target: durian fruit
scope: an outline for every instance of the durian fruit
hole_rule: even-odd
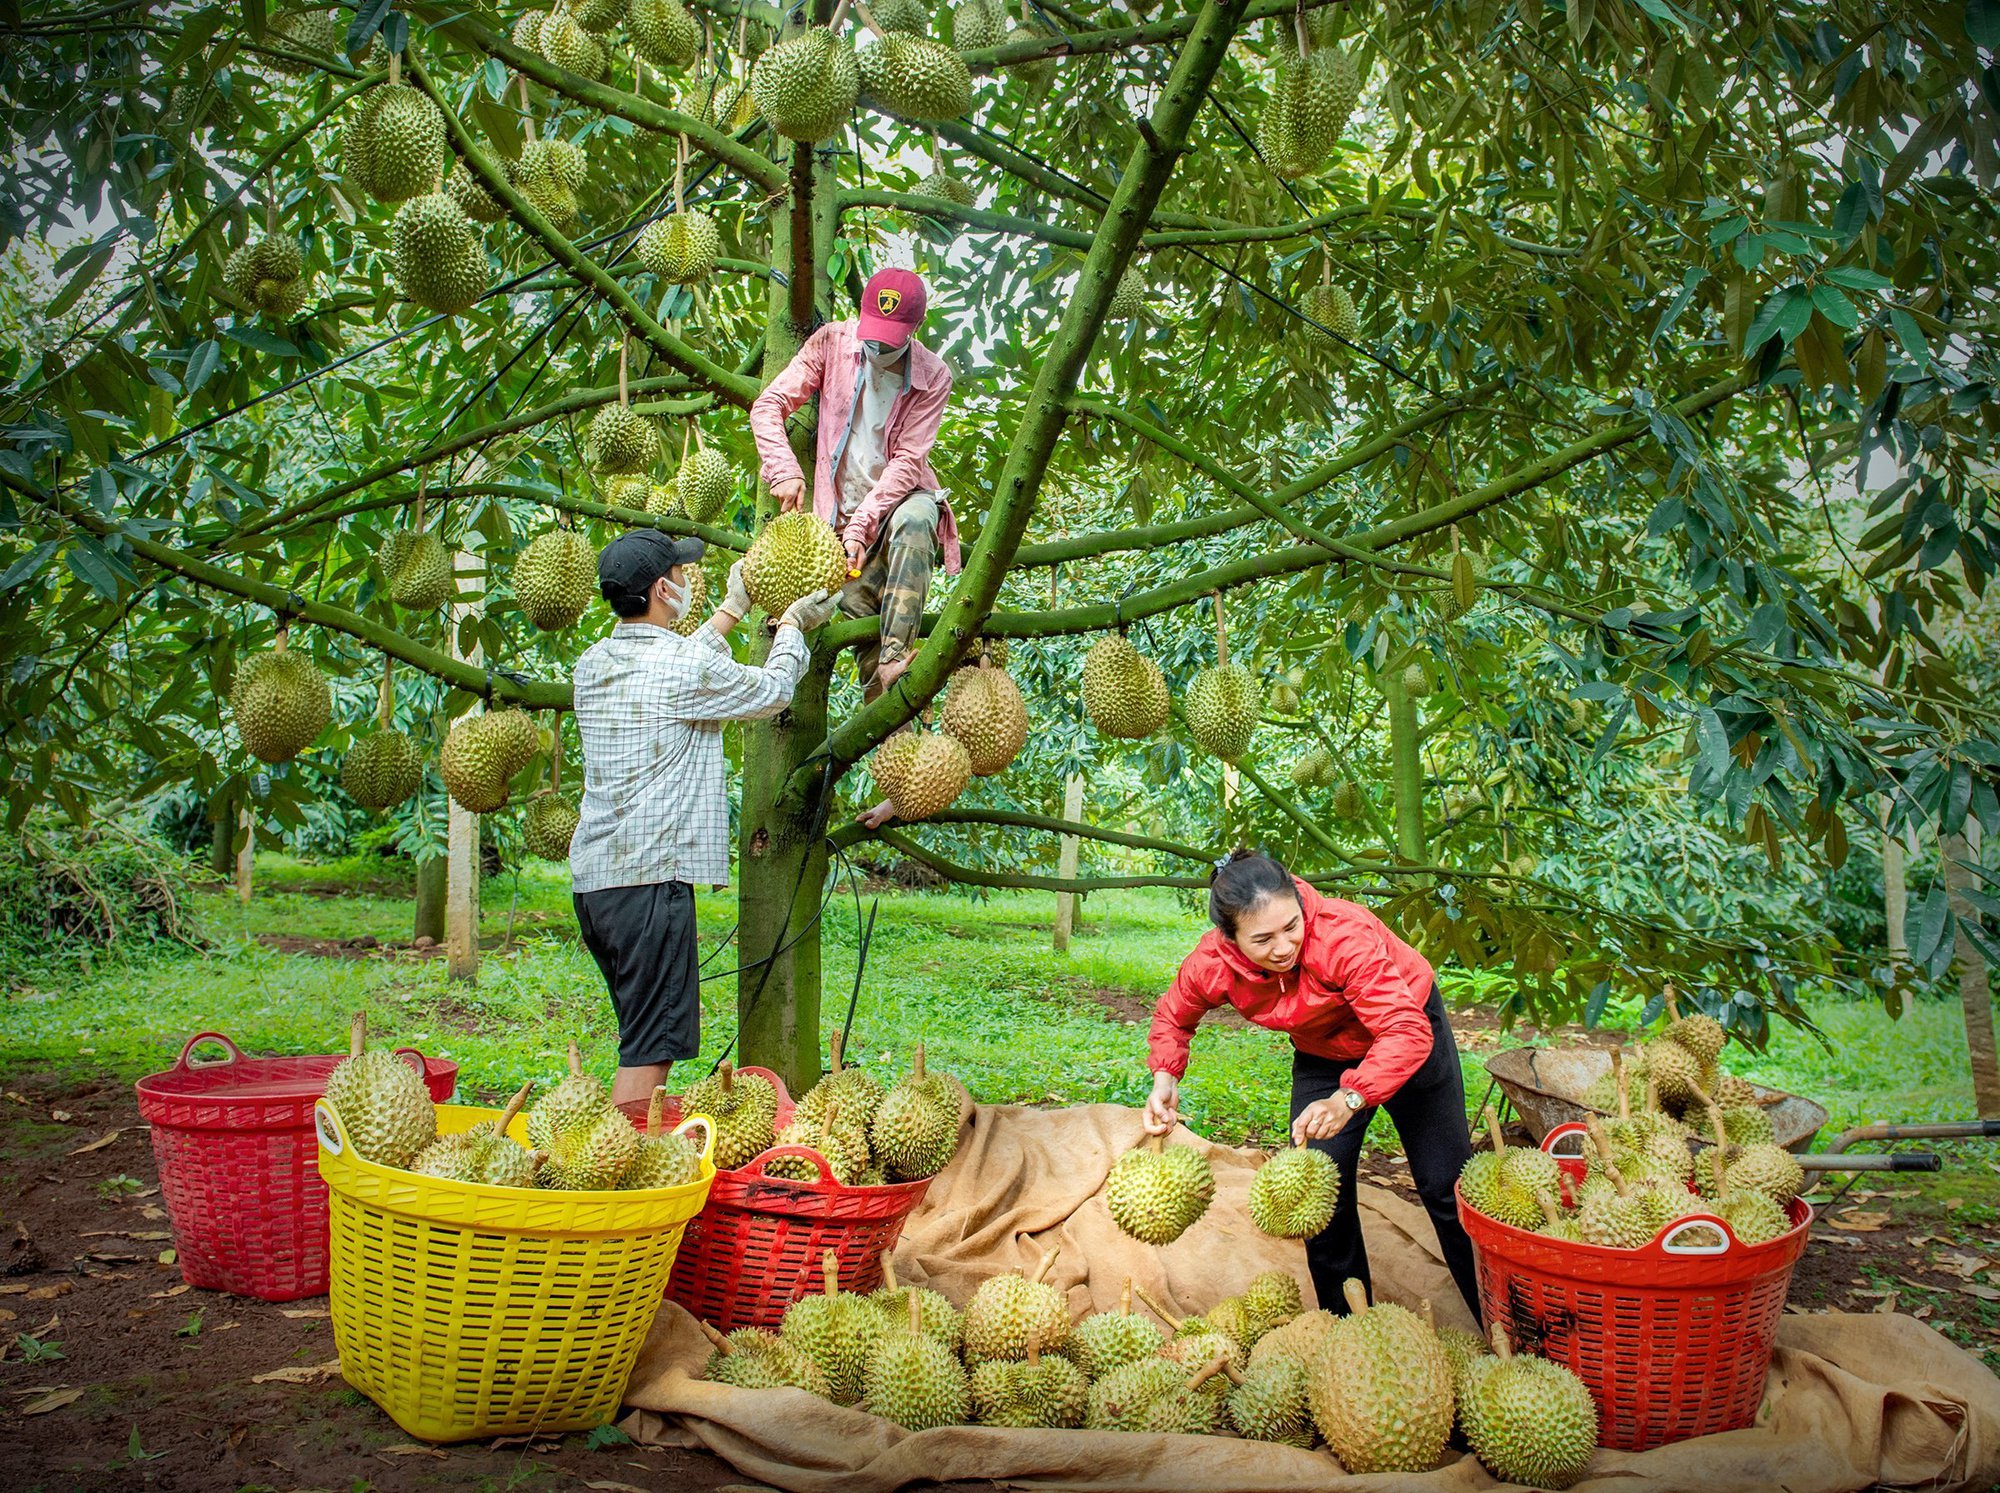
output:
[[[274,764],[292,760],[309,746],[331,720],[331,691],[326,679],[305,654],[289,649],[287,628],[279,628],[272,651],[254,655],[239,664],[229,695],[231,713],[244,749],[261,761]]]
[[[1227,1397],[1228,1418],[1239,1434],[1248,1439],[1307,1448],[1315,1443],[1317,1435],[1306,1398],[1310,1375],[1305,1365],[1291,1356],[1273,1355],[1243,1371],[1226,1365],[1225,1369],[1232,1386]]]
[[[1566,1490],[1584,1475],[1596,1447],[1598,1424],[1596,1405],[1586,1385],[1570,1369],[1538,1357],[1513,1355],[1503,1323],[1492,1327],[1493,1355],[1476,1357],[1468,1363],[1458,1410],[1460,1424],[1476,1456],[1500,1481],[1538,1489]]]
[[[1121,1231],[1141,1242],[1158,1246],[1172,1243],[1205,1214],[1214,1195],[1213,1173],[1206,1158],[1189,1146],[1165,1146],[1161,1137],[1152,1136],[1114,1162],[1105,1184],[1105,1201],[1110,1215]]]
[[[1145,274],[1138,264],[1130,264],[1123,272],[1110,300],[1107,317],[1112,320],[1126,320],[1140,315],[1146,309],[1148,288]]]
[[[436,1111],[424,1081],[406,1059],[389,1048],[366,1048],[366,1014],[357,1012],[350,1025],[350,1055],[329,1072],[323,1092],[327,1103],[338,1113],[347,1140],[362,1158],[386,1166],[405,1168],[436,1136]]]
[[[289,234],[272,232],[247,242],[231,253],[224,265],[224,282],[231,294],[251,309],[287,323],[299,314],[311,290],[311,278],[304,273],[303,260],[296,238]]]
[[[1804,1172],[1795,1156],[1781,1147],[1767,1141],[1734,1146],[1727,1142],[1725,1129],[1726,1173],[1732,1188],[1757,1191],[1769,1197],[1782,1208],[1804,1189]],[[1693,1180],[1704,1196],[1714,1197],[1720,1194],[1719,1172],[1725,1170],[1717,1165],[1715,1147],[1709,1147],[1695,1157]]]
[[[1089,1429],[1180,1434],[1212,1434],[1220,1429],[1224,1398],[1206,1389],[1209,1382],[1224,1373],[1228,1359],[1221,1354],[1191,1373],[1186,1366],[1164,1357],[1142,1360],[1114,1370],[1091,1386],[1084,1425]]]
[[[686,67],[701,53],[702,25],[680,0],[629,0],[626,28],[635,52],[647,61],[660,67],[676,70]]]
[[[738,1169],[774,1144],[777,1094],[769,1080],[756,1073],[737,1073],[731,1063],[723,1062],[716,1073],[692,1086],[681,1096],[682,1115],[706,1114],[715,1124],[714,1164],[719,1169]]]
[[[653,422],[622,403],[610,403],[599,409],[588,428],[585,444],[585,459],[595,473],[601,476],[645,473],[656,465],[660,456],[659,434]]]
[[[491,813],[506,804],[512,779],[534,754],[534,747],[521,754],[517,736],[501,718],[507,712],[491,712],[461,717],[448,731],[439,755],[439,771],[453,800],[473,813]]]
[[[848,1067],[844,1063],[844,1037],[836,1032],[831,1039],[829,1069],[819,1082],[795,1105],[794,1118],[816,1124],[829,1103],[838,1100],[848,1121],[865,1129],[871,1126],[885,1093],[879,1080],[865,1069]]]
[[[525,809],[522,826],[524,843],[529,853],[541,859],[565,863],[569,857],[571,842],[580,821],[579,809],[572,800],[552,790],[541,790],[530,799]]]
[[[959,0],[952,10],[952,46],[960,53],[1000,46],[1005,39],[1007,19],[1003,6],[996,0]]]
[[[686,1136],[662,1129],[664,1105],[667,1094],[664,1086],[656,1086],[649,1099],[646,1124],[636,1152],[619,1185],[625,1190],[677,1187],[696,1180],[700,1169],[700,1152]]]
[[[886,32],[898,33],[927,38],[931,31],[931,17],[929,9],[923,0],[886,0],[871,7],[876,23]]]
[[[955,1352],[963,1345],[962,1316],[945,1295],[927,1288],[901,1285],[897,1277],[892,1254],[886,1250],[881,1257],[884,1285],[868,1298],[891,1322],[900,1321],[913,1300],[916,1304],[923,1332]]]
[[[582,147],[571,141],[547,136],[529,141],[508,169],[509,177],[521,195],[541,213],[559,233],[572,234],[580,222],[581,212],[578,197],[588,179],[588,161]]]
[[[1183,704],[1190,733],[1202,748],[1225,762],[1235,763],[1246,751],[1257,724],[1262,703],[1262,690],[1248,669],[1241,665],[1225,662],[1199,671],[1190,684]]]
[[[1131,1310],[1133,1284],[1129,1277],[1124,1284],[1119,1311],[1092,1313],[1073,1327],[1066,1351],[1088,1378],[1095,1379],[1124,1364],[1157,1355],[1166,1343],[1166,1336],[1152,1320]]]
[[[736,474],[726,455],[720,450],[695,441],[684,453],[675,479],[683,513],[695,523],[711,523],[721,516],[736,488]]]
[[[583,26],[568,7],[559,5],[543,18],[536,33],[537,48],[548,61],[592,81],[602,78],[608,68],[608,54],[605,46]]]
[[[700,1376],[705,1380],[746,1389],[798,1388],[825,1399],[832,1397],[827,1376],[818,1364],[781,1336],[755,1327],[737,1329],[725,1336],[710,1325],[696,1319],[713,1350]]]
[[[1712,1091],[1713,1098],[1726,1109],[1759,1106],[1758,1090],[1750,1082],[1736,1075],[1718,1072]]]
[[[1092,648],[1085,658],[1082,679],[1083,704],[1094,726],[1101,734],[1122,739],[1145,739],[1157,733],[1170,713],[1170,697],[1163,675],[1155,662],[1139,653],[1122,634],[1106,634]]]
[[[1612,1185],[1611,1192],[1598,1191],[1584,1201],[1575,1218],[1577,1235],[1582,1242],[1606,1248],[1635,1249],[1652,1242],[1666,1222],[1667,1210],[1652,1189],[1631,1187],[1615,1164],[1608,1164],[1604,1170]]]
[[[1335,786],[1331,806],[1335,815],[1343,819],[1358,819],[1364,815],[1367,803],[1365,792],[1355,780],[1349,778],[1340,780]]]
[[[836,135],[853,111],[860,90],[860,68],[852,45],[825,26],[816,26],[771,46],[757,60],[751,73],[751,88],[758,108],[778,135],[813,144]]]
[[[973,776],[992,776],[1004,771],[1024,747],[1029,727],[1028,711],[1020,691],[1006,671],[981,665],[957,670],[950,682],[941,718],[942,729],[965,745]]]
[[[405,1168],[416,1175],[457,1182],[471,1182],[470,1169],[471,1149],[464,1134],[439,1135],[421,1148]]]
[[[1310,1313],[1302,1313],[1288,1322],[1265,1333],[1250,1351],[1249,1360],[1252,1367],[1275,1355],[1289,1355],[1311,1368],[1337,1318],[1329,1311],[1321,1309]]]
[[[820,1367],[828,1380],[829,1398],[838,1405],[855,1405],[866,1392],[866,1372],[870,1354],[889,1329],[882,1313],[865,1297],[839,1289],[837,1256],[829,1249],[822,1255],[823,1294],[810,1294],[793,1303],[784,1314],[779,1337]]]
[[[404,298],[435,312],[453,315],[470,307],[486,293],[490,283],[490,268],[477,230],[453,197],[439,191],[410,198],[397,212],[392,231],[391,264]]]
[[[977,197],[973,188],[965,179],[934,165],[933,169],[919,181],[914,189],[917,194],[936,197],[960,206],[973,206]]]
[[[878,748],[871,760],[871,771],[877,784],[895,808],[896,816],[909,823],[925,820],[947,808],[963,792],[971,777],[971,758],[965,746],[950,734],[926,732],[914,728],[896,734]]]
[[[1467,1368],[1475,1359],[1490,1355],[1493,1351],[1486,1338],[1477,1333],[1453,1327],[1437,1328],[1429,1300],[1420,1303],[1420,1311],[1426,1324],[1432,1327],[1449,1365],[1455,1404],[1459,1402]]]
[[[524,1106],[532,1089],[532,1083],[524,1083],[511,1098],[497,1119],[478,1122],[465,1133],[461,1180],[486,1185],[524,1188],[534,1186],[547,1153],[525,1149],[507,1134],[508,1128]]]
[[[444,191],[472,221],[491,225],[501,221],[508,216],[506,206],[491,195],[481,181],[462,160],[455,163],[445,180]]]
[[[1337,48],[1321,48],[1301,55],[1289,48],[1280,54],[1274,87],[1257,127],[1258,149],[1279,177],[1294,180],[1317,173],[1326,163],[1358,99],[1361,83],[1358,69],[1351,57]]]
[[[976,1365],[970,1380],[972,1414],[977,1423],[1012,1428],[1076,1428],[1083,1424],[1088,1402],[1090,1382],[1084,1370],[1063,1355],[1042,1355],[1039,1339],[1030,1338],[1025,1360],[989,1360]]]
[[[1202,1315],[1211,1329],[1246,1350],[1261,1332],[1261,1325],[1253,1316],[1240,1297],[1229,1297],[1211,1304]]]
[[[1060,67],[1060,55],[1046,55],[1006,64],[1006,72],[1021,83],[1028,97],[1038,102],[1053,85]],[[1007,43],[1044,40],[1051,35],[1047,27],[1035,17],[1030,6],[1023,0],[1021,21],[1010,27],[1006,39]]]
[[[1212,1376],[1203,1381],[1199,1391],[1218,1401],[1225,1401],[1231,1386],[1225,1372],[1232,1368],[1239,1372],[1247,1367],[1247,1355],[1241,1345],[1224,1333],[1212,1330],[1189,1331],[1184,1328],[1162,1350],[1163,1356],[1179,1364],[1190,1373],[1219,1358],[1224,1366],[1225,1375]]]
[[[452,595],[454,583],[450,559],[437,534],[417,529],[391,531],[377,549],[376,560],[392,602],[409,611],[434,611]]]
[[[1265,1233],[1278,1237],[1303,1239],[1317,1236],[1330,1222],[1338,1200],[1340,1181],[1337,1165],[1324,1153],[1310,1147],[1293,1147],[1279,1152],[1258,1169],[1249,1190],[1247,1205],[1252,1222]]]
[[[648,473],[631,474],[610,474],[601,479],[599,487],[603,502],[608,506],[648,511],[652,493],[655,487]],[[672,511],[669,505],[656,511],[664,513]]]
[[[817,1120],[801,1120],[795,1112],[792,1121],[776,1133],[774,1145],[809,1148],[825,1160],[835,1182],[851,1186],[869,1162],[867,1132],[851,1125],[837,1126],[842,1107],[836,1099],[820,1109]],[[805,1158],[787,1156],[766,1161],[764,1175],[811,1183],[820,1182],[822,1173]]]
[[[599,592],[597,581],[597,551],[578,530],[554,528],[534,537],[516,557],[511,575],[517,605],[535,627],[545,632],[573,626]]]
[[[1546,1237],[1569,1243],[1593,1242],[1585,1238],[1579,1214],[1566,1214],[1553,1194],[1544,1191],[1538,1195],[1538,1202],[1543,1210],[1544,1222],[1537,1232]],[[1454,1360],[1455,1375],[1461,1365]]]
[[[1338,771],[1329,753],[1323,748],[1313,748],[1296,762],[1291,769],[1290,776],[1294,786],[1305,789],[1324,785],[1334,780]]]
[[[401,203],[432,191],[448,165],[447,134],[444,118],[425,93],[397,81],[369,90],[360,98],[342,136],[342,162],[347,180],[361,192],[383,203]]]
[[[972,107],[972,79],[965,61],[951,48],[926,36],[891,31],[859,50],[858,61],[861,90],[880,106],[903,118],[922,123],[940,123],[958,118]]]
[[[956,1090],[948,1081],[926,1071],[924,1046],[916,1045],[910,1072],[885,1092],[870,1122],[869,1138],[875,1156],[891,1178],[898,1181],[912,1181],[936,1175],[950,1162],[957,1149],[961,1115]]]
[[[1518,1228],[1533,1230],[1543,1221],[1537,1194],[1544,1191],[1554,1192],[1561,1187],[1561,1170],[1553,1157],[1535,1148],[1507,1148],[1496,1113],[1488,1106],[1484,1115],[1492,1145],[1492,1152],[1475,1154],[1462,1170],[1459,1185],[1467,1203],[1480,1212]]]
[[[1775,1130],[1769,1115],[1761,1108],[1754,1105],[1723,1108],[1721,1113],[1728,1142],[1735,1145],[1747,1145],[1757,1143],[1775,1144]]]
[[[1045,1252],[1032,1277],[1012,1272],[991,1277],[980,1284],[964,1308],[962,1324],[965,1361],[972,1366],[988,1360],[1024,1360],[1032,1341],[1044,1352],[1061,1352],[1066,1347],[1071,1325],[1066,1297],[1057,1287],[1042,1283],[1060,1251],[1053,1248]]]
[[[1698,1065],[1704,1068],[1711,1067],[1717,1062],[1726,1040],[1726,1030],[1720,1022],[1705,1013],[1699,1013],[1677,1018],[1661,1033],[1665,1039],[1677,1043],[1694,1056]]]
[[[864,1367],[862,1408],[912,1431],[965,1423],[971,1413],[967,1375],[955,1351],[925,1332],[918,1298],[907,1296],[904,1320],[889,1327],[871,1348]]]
[[[640,235],[635,246],[639,259],[650,271],[674,284],[691,284],[705,281],[712,275],[722,251],[721,232],[711,215],[686,208],[650,223]]]
[[[1659,1039],[1645,1045],[1642,1052],[1648,1078],[1656,1087],[1660,1098],[1670,1109],[1678,1110],[1695,1101],[1697,1092],[1703,1087],[1701,1064],[1692,1053],[1677,1043]]]
[[[1350,293],[1343,287],[1326,282],[1310,287],[1301,298],[1300,310],[1310,320],[1300,328],[1308,344],[1331,351],[1358,340],[1359,320],[1357,307]]]
[[[314,10],[292,10],[270,16],[266,24],[266,40],[289,50],[332,60],[346,61],[345,28],[326,12]],[[262,64],[283,75],[304,76],[313,70],[308,64],[284,57],[272,56],[260,59]]]
[[[726,74],[719,74],[708,84],[706,116],[711,124],[733,135],[750,124],[758,117],[755,99],[748,84]]]
[[[1241,1299],[1255,1326],[1255,1340],[1246,1346],[1253,1347],[1265,1334],[1291,1322],[1299,1316],[1303,1309],[1301,1290],[1296,1279],[1284,1271],[1266,1271],[1253,1278]]]
[[[341,788],[361,807],[379,812],[411,799],[423,782],[424,755],[407,734],[383,727],[358,740],[341,761]]]
[[[519,772],[542,748],[544,740],[528,713],[516,707],[489,711],[486,715],[499,755],[510,777]]]
[[[1308,1395],[1313,1419],[1335,1455],[1350,1473],[1428,1471],[1439,1461],[1454,1420],[1450,1364],[1432,1329],[1415,1314],[1391,1302],[1370,1306],[1360,1281],[1351,1279],[1342,1288],[1350,1313],[1331,1326],[1309,1380]]]
[[[639,1136],[627,1116],[610,1105],[601,1082],[583,1073],[579,1048],[573,1040],[568,1045],[568,1075],[542,1097],[526,1115],[526,1129],[531,1144],[548,1155],[537,1177],[538,1186],[561,1190],[601,1190],[618,1188],[639,1150]]]
[[[627,0],[571,0],[571,13],[577,23],[594,36],[602,36],[627,17]]]
[[[849,578],[846,550],[830,525],[812,513],[801,510],[774,515],[753,541],[743,561],[743,578],[753,603],[775,620],[797,599],[821,590],[838,590]]]

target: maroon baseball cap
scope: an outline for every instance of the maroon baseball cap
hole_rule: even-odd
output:
[[[923,280],[911,270],[887,268],[878,271],[869,279],[864,289],[858,319],[858,335],[861,339],[884,342],[894,346],[904,345],[924,319],[927,308],[927,290]]]

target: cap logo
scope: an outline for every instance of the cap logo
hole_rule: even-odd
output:
[[[878,313],[885,316],[893,316],[901,304],[903,297],[901,290],[890,287],[883,287],[876,291],[876,304]]]

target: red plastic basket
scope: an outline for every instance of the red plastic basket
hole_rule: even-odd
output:
[[[726,1332],[742,1326],[776,1326],[791,1303],[822,1286],[821,1259],[827,1249],[837,1256],[841,1288],[866,1292],[882,1284],[881,1257],[896,1246],[907,1217],[925,1197],[931,1179],[881,1186],[846,1186],[835,1181],[818,1152],[803,1146],[780,1146],[761,1154],[740,1170],[718,1171],[705,1208],[687,1228],[666,1294],[699,1318]],[[807,1182],[764,1175],[768,1163],[785,1155],[810,1159],[820,1171],[820,1181]]]
[[[137,1081],[140,1114],[148,1124],[181,1271],[188,1284],[276,1302],[323,1294],[328,1290],[329,1231],[327,1189],[319,1173],[313,1111],[331,1071],[345,1055],[248,1058],[225,1035],[207,1030],[189,1039],[173,1068]],[[419,1067],[434,1101],[448,1100],[455,1086],[458,1064],[400,1047]],[[228,1056],[196,1065],[189,1057],[204,1042],[220,1043]]]
[[[1502,1223],[1470,1208],[1460,1193],[1457,1212],[1474,1246],[1483,1318],[1505,1322],[1515,1343],[1573,1369],[1591,1390],[1600,1414],[1600,1445],[1639,1452],[1674,1441],[1749,1426],[1756,1416],[1793,1269],[1804,1251],[1812,1210],[1800,1199],[1790,1204],[1791,1230],[1756,1247],[1742,1244],[1719,1218],[1701,1213],[1677,1221],[1642,1249],[1622,1250],[1556,1240]],[[1678,1239],[1696,1224],[1706,1224],[1722,1236],[1720,1245],[1682,1244]],[[1584,1128],[1570,1123],[1550,1130],[1543,1149]],[[1581,1158],[1556,1158],[1572,1180],[1585,1172]]]

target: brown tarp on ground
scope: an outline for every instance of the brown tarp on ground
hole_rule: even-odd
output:
[[[1468,1455],[1424,1475],[1346,1476],[1330,1455],[1228,1438],[952,1427],[915,1434],[797,1391],[744,1391],[697,1380],[709,1349],[693,1320],[671,1303],[662,1311],[628,1386],[625,1428],[637,1441],[708,1448],[748,1477],[792,1493],[883,1493],[923,1480],[989,1479],[1036,1490],[1225,1490],[1242,1493],[1409,1488],[1447,1492],[1500,1486]],[[1981,1362],[1906,1315],[1786,1316],[1757,1426],[1638,1454],[1599,1451],[1581,1488],[1597,1493],[1766,1493],[1829,1493],[1878,1486],[1981,1490],[2000,1484],[2000,1382]],[[899,1273],[963,1303],[980,1280],[1005,1269],[1031,1267],[1048,1246],[1062,1249],[1050,1279],[1068,1290],[1073,1310],[1113,1308],[1128,1274],[1181,1311],[1195,1311],[1268,1269],[1289,1270],[1309,1293],[1301,1245],[1264,1236],[1248,1222],[1243,1203],[1259,1155],[1212,1145],[1183,1130],[1176,1138],[1207,1150],[1217,1174],[1217,1197],[1207,1216],[1176,1243],[1159,1250],[1132,1242],[1112,1225],[1099,1193],[1110,1163],[1139,1137],[1137,1111],[1111,1105],[1049,1111],[1001,1106],[973,1111],[959,1154],[910,1221],[896,1255]],[[1363,1184],[1360,1195],[1376,1294],[1386,1300],[1431,1299],[1441,1322],[1470,1323],[1437,1254],[1423,1211],[1384,1189]]]

